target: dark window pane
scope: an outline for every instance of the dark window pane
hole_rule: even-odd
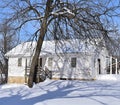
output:
[[[71,58],[71,67],[76,67],[76,58]]]

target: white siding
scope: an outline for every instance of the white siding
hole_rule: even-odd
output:
[[[85,41],[80,41],[77,39],[75,40],[66,40],[64,44],[65,44],[65,47],[62,43],[60,46],[60,49],[55,49],[55,41],[46,41],[44,42],[42,47],[43,47],[41,51],[40,58],[42,58],[42,67],[45,68],[45,65],[50,70],[53,72],[53,78],[64,78],[83,79],[88,79],[92,78],[93,80],[98,74],[99,76],[98,67],[98,59],[100,59],[101,71],[102,74],[106,73],[105,69],[106,67],[106,56],[108,56],[108,52],[107,52],[106,48],[100,47],[100,49],[98,45],[98,47],[93,44],[89,44],[89,42],[87,48],[86,45]],[[27,59],[27,66],[30,66],[31,62],[30,60],[32,56],[31,53],[34,52],[34,49],[36,45],[36,43],[33,44],[33,46],[31,46],[31,42],[27,42],[20,45],[19,45],[5,55],[10,58],[9,59],[8,66],[9,64],[8,71],[8,76],[23,76],[25,75],[26,57]],[[76,58],[76,67],[71,67],[71,58]],[[22,66],[18,66],[18,60],[19,56],[22,56]],[[51,58],[52,58],[52,64],[50,67],[48,64],[48,59]],[[101,41],[101,39],[97,42]],[[57,51],[57,55],[56,53]]]
[[[53,57],[53,62],[52,68],[50,68],[53,72],[53,78],[66,78],[81,79],[87,79],[92,78],[92,74],[94,73],[91,73],[95,71],[93,71],[94,67],[93,68],[94,63],[93,65],[94,62],[92,61],[93,59],[91,55],[86,55],[78,53],[73,53],[75,54],[66,54],[62,56],[61,57],[56,55],[57,56],[52,57],[54,56],[52,56],[49,58]],[[76,67],[72,68],[74,67],[71,67],[71,58],[76,58],[77,62],[76,63]],[[46,63],[46,65],[48,68],[49,70],[49,67]]]
[[[107,58],[106,58],[108,55],[108,53],[106,49],[105,48],[101,50],[99,54],[100,55],[95,56],[97,55],[94,55],[95,67],[95,71],[94,72],[95,76],[98,76],[99,75],[99,71],[98,68],[99,70],[98,63],[98,59],[100,59],[101,70],[101,74],[106,74],[106,68],[107,64],[106,61],[107,63]]]
[[[25,72],[25,65],[26,59],[24,58],[22,58],[22,66],[18,66],[18,58],[9,58],[8,65],[9,63],[8,70],[8,76],[24,76]]]
[[[101,73],[105,73],[105,70],[104,70],[106,66],[106,55],[104,51],[103,51],[98,55],[100,56],[95,57],[94,54],[80,53],[66,54],[57,56],[55,53],[55,55],[51,55],[44,57],[42,57],[42,64],[44,69],[45,65],[49,70],[52,70],[53,74],[53,78],[65,78],[82,79],[92,79],[96,77],[98,74],[99,76],[98,69],[98,63],[97,61],[99,57],[101,61]],[[20,68],[18,65],[18,58],[9,58],[9,66],[8,75],[11,76],[24,76],[25,74],[26,58],[22,58],[22,65]],[[71,67],[71,58],[76,58],[76,67]],[[48,59],[51,58],[52,58],[52,65],[50,68],[48,65]],[[30,58],[27,58],[27,66],[31,65],[30,64]]]

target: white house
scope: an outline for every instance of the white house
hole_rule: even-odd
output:
[[[39,57],[38,64],[39,65],[44,69],[46,66],[51,72],[52,70],[52,79],[94,79],[100,74],[105,74],[107,73],[108,59],[109,56],[107,51],[104,45],[104,41],[101,39],[97,39],[96,44],[92,41],[88,41],[88,38],[87,40],[71,39],[73,40],[58,41],[60,42],[53,40],[55,41],[44,41],[43,43],[41,52]],[[8,59],[8,82],[11,83],[25,83],[26,81],[26,76],[25,78],[26,72],[25,68],[30,66],[32,58],[34,54],[36,43],[37,42],[26,42],[20,44],[7,53],[6,56]]]

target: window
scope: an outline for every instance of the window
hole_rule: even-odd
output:
[[[51,67],[52,67],[53,59],[54,58],[49,58],[48,61],[48,66]]]
[[[71,58],[71,67],[76,67],[76,58]]]
[[[18,66],[22,66],[22,58],[18,58]]]

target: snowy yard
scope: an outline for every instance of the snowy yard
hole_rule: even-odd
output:
[[[87,81],[81,81],[75,80],[71,81],[67,80],[56,80],[58,81],[52,80],[45,80],[47,81],[34,85],[34,87],[33,88],[29,88],[25,85],[11,84],[1,85],[0,88],[0,105],[120,105],[120,81],[118,80],[105,80]]]

